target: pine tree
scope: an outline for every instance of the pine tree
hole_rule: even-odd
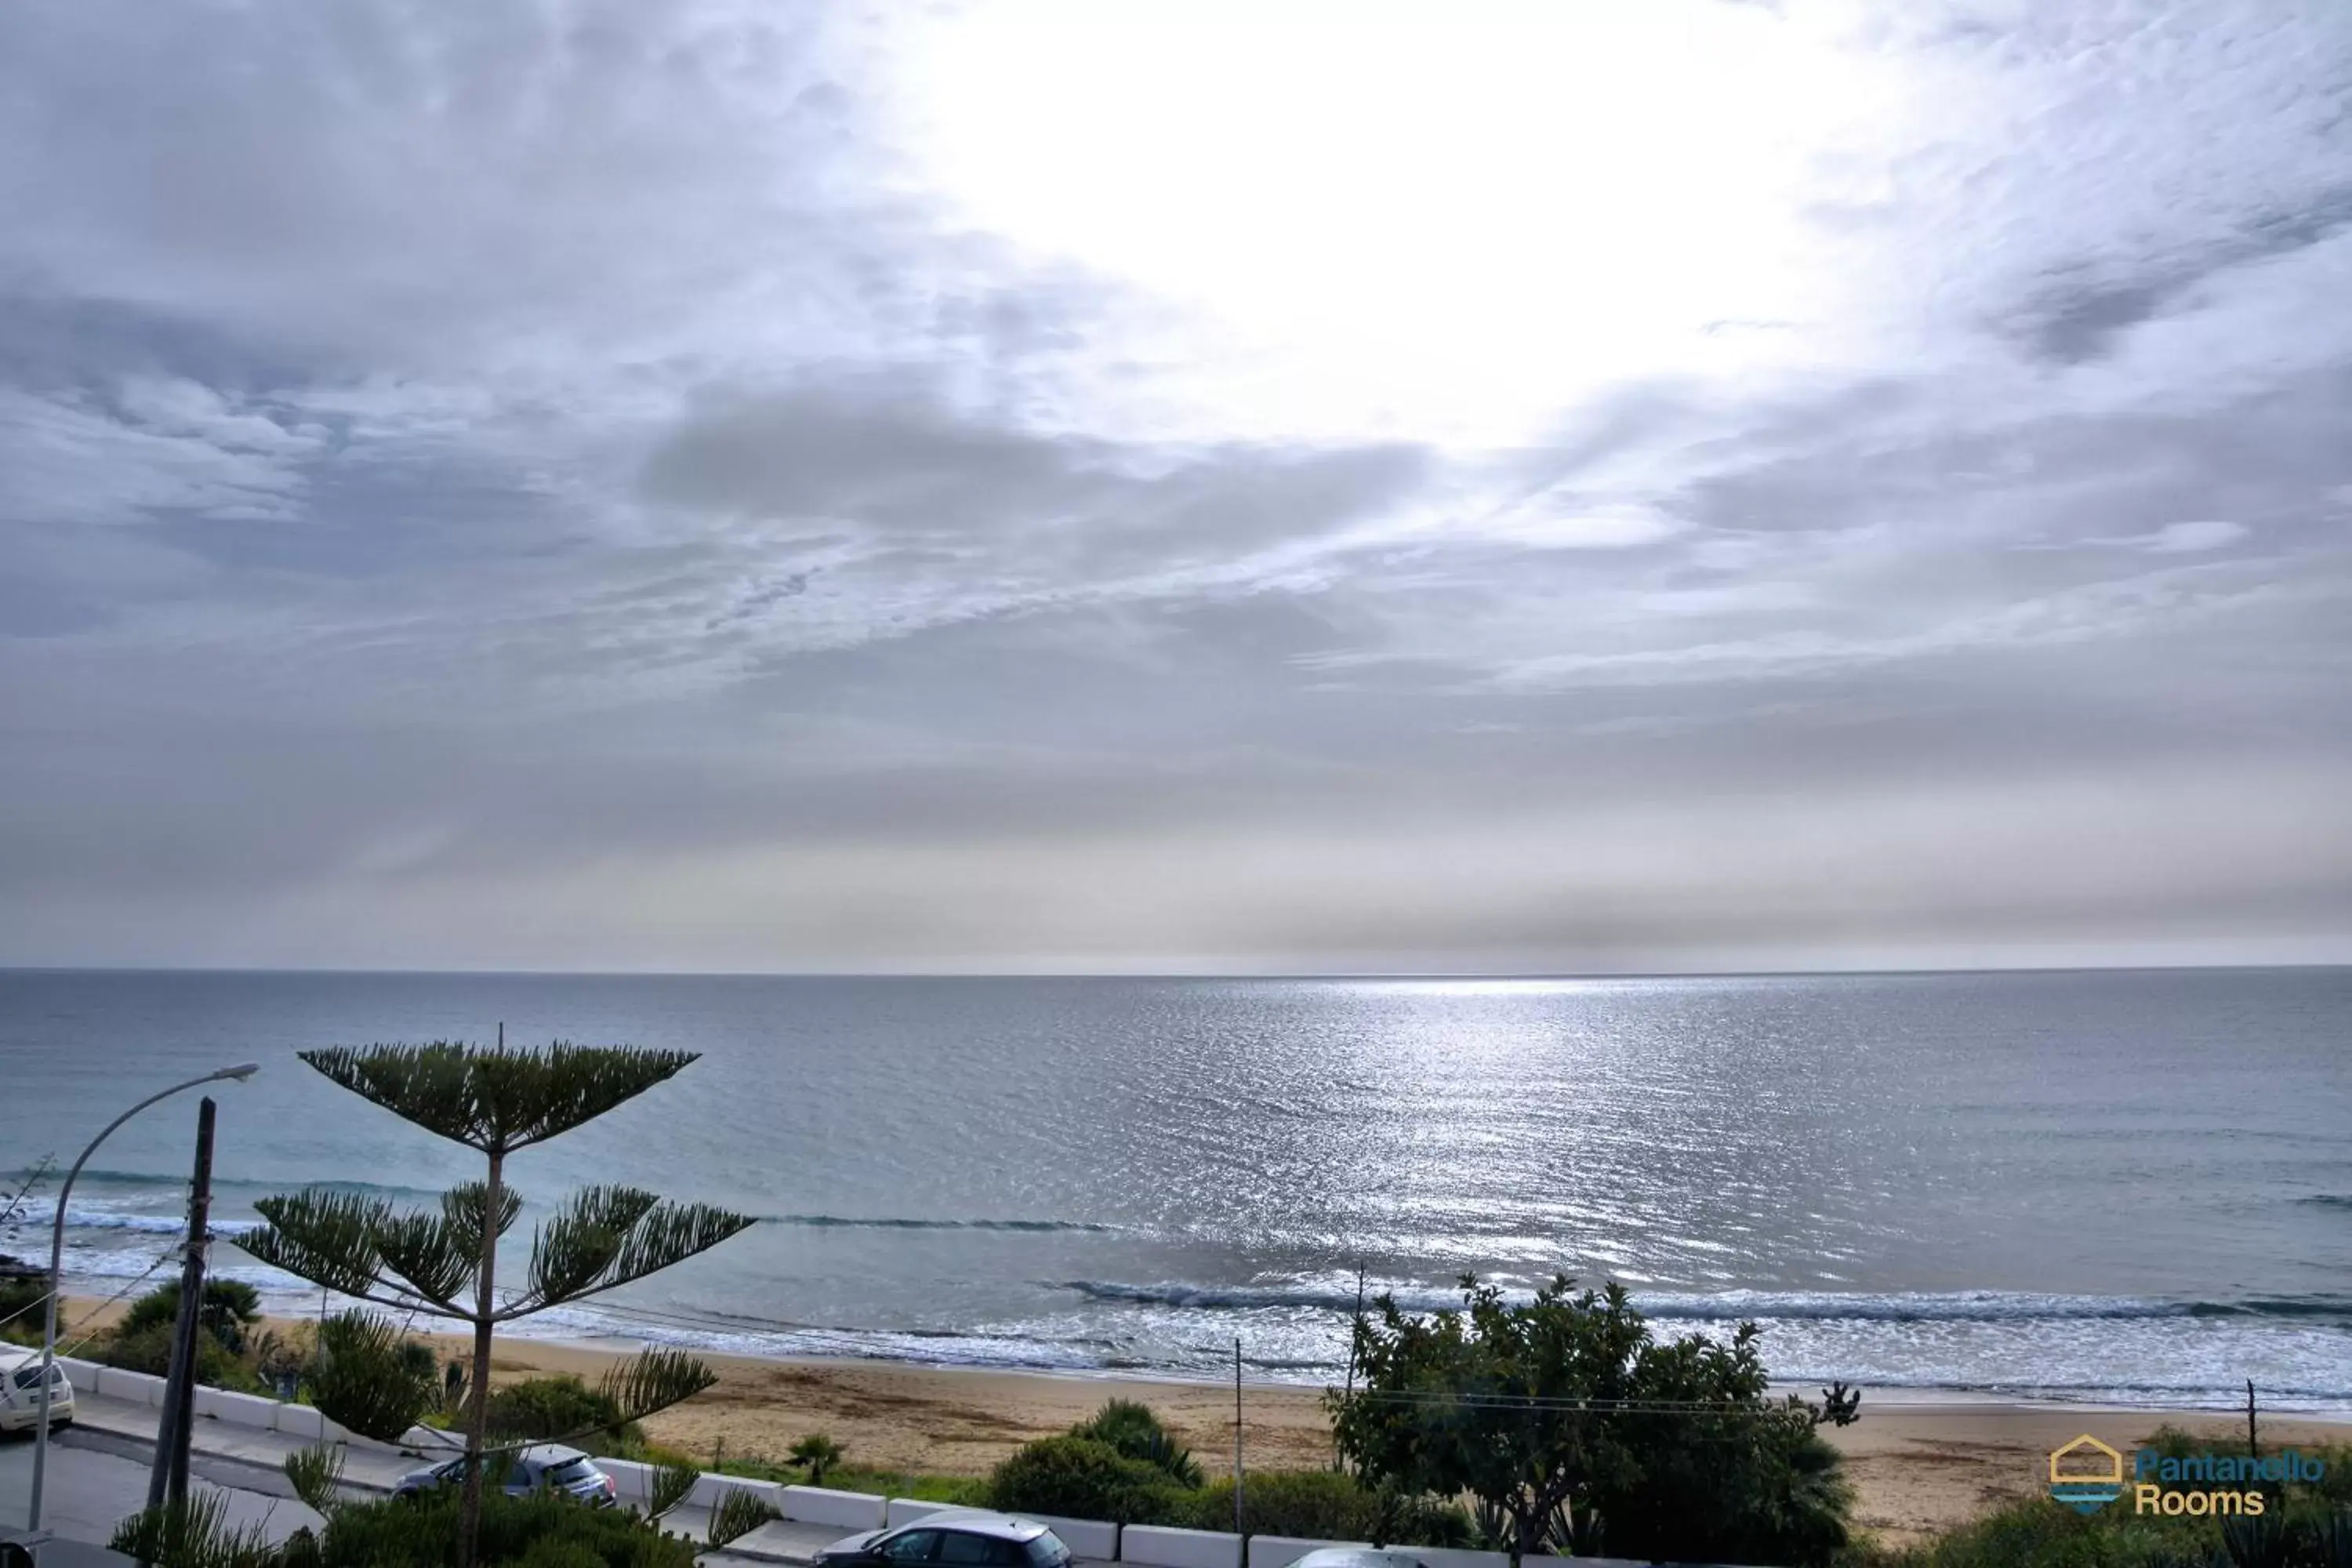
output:
[[[398,1214],[384,1200],[317,1187],[257,1202],[266,1225],[238,1242],[255,1258],[348,1297],[400,1313],[435,1316],[471,1325],[474,1351],[467,1394],[460,1568],[472,1568],[480,1513],[493,1336],[497,1326],[624,1286],[711,1248],[754,1223],[749,1217],[707,1205],[670,1202],[635,1187],[601,1184],[580,1191],[535,1230],[522,1288],[501,1298],[496,1288],[499,1241],[519,1221],[522,1200],[504,1181],[508,1156],[571,1131],[665,1081],[697,1059],[695,1053],[555,1044],[544,1051],[498,1047],[487,1049],[446,1043],[328,1048],[298,1054],[333,1082],[413,1123],[481,1152],[487,1176],[444,1193],[437,1209]],[[692,1396],[716,1381],[706,1364],[678,1352],[650,1350],[614,1369],[604,1384],[629,1421]]]

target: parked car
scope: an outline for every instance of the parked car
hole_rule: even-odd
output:
[[[552,1444],[529,1447],[513,1453],[503,1490],[509,1496],[522,1497],[542,1490],[558,1492],[593,1507],[613,1507],[618,1492],[614,1479],[597,1467],[589,1454],[576,1448]],[[459,1458],[408,1472],[394,1485],[394,1497],[415,1497],[434,1488],[462,1483],[464,1461]]]
[[[41,1371],[39,1352],[0,1348],[0,1431],[32,1429],[37,1425]],[[53,1363],[50,1369],[50,1422],[52,1428],[71,1424],[75,1412],[74,1392],[63,1367]]]
[[[1333,1547],[1312,1550],[1294,1560],[1286,1568],[1429,1568],[1426,1563],[1408,1551],[1360,1548]]]
[[[959,1568],[1067,1568],[1072,1556],[1066,1545],[1043,1522],[1016,1516],[974,1510],[954,1510],[928,1515],[902,1526],[848,1537],[820,1551],[814,1559],[814,1568],[903,1568],[911,1564],[955,1565]]]

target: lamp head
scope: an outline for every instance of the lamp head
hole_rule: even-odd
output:
[[[224,1068],[212,1075],[215,1079],[243,1080],[248,1079],[259,1070],[259,1064],[249,1062]]]

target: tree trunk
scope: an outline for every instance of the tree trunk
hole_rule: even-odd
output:
[[[458,1568],[474,1568],[483,1491],[494,1310],[493,1289],[499,1231],[497,1220],[501,1207],[501,1155],[494,1152],[488,1155],[474,1333],[473,1363],[467,1422],[467,1447],[458,1547]]]

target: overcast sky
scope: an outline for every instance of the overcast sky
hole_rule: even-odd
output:
[[[18,1],[0,9],[0,963],[669,969],[1519,971],[2352,959],[2352,10],[2342,0],[2074,4],[1014,0],[873,10],[761,4]]]

